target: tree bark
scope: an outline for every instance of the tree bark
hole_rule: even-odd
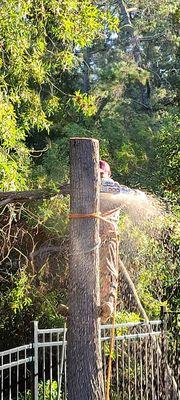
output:
[[[100,303],[99,274],[99,253],[98,249],[99,235],[99,222],[97,218],[78,218],[71,219],[70,228],[70,247],[71,251],[70,266],[69,289],[69,310],[67,336],[67,356],[68,378],[68,400],[104,400],[104,388],[98,336],[100,328],[100,320],[98,314]],[[97,213],[99,209],[98,177],[99,163],[99,145],[98,141],[94,139],[78,138],[72,138],[70,144],[70,153],[71,167],[70,172],[71,204],[71,214],[82,214]]]

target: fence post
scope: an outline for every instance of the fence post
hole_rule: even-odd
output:
[[[71,213],[72,218],[70,225],[70,264],[69,287],[69,310],[67,336],[67,363],[68,385],[68,400],[104,400],[104,389],[101,358],[99,352],[99,342],[98,338],[100,323],[98,316],[100,301],[99,276],[99,221],[96,217],[99,210],[99,143],[96,139],[82,138],[72,138],[70,142],[70,163]],[[84,215],[82,219],[78,216]],[[92,216],[87,217],[87,214]]]
[[[34,353],[34,381],[33,400],[38,400],[38,321],[34,321],[34,341],[33,345]]]
[[[162,320],[161,329],[161,391],[162,395],[161,398],[162,400],[166,400],[168,396],[167,379],[167,341],[166,337],[167,331],[167,311],[165,306],[161,306],[161,322]]]

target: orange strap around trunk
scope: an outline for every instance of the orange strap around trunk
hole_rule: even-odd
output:
[[[115,208],[115,209],[102,213],[101,212],[85,214],[71,213],[69,215],[69,219],[75,219],[92,218],[100,218],[100,219],[106,216],[110,215],[115,212],[119,210],[119,208]]]

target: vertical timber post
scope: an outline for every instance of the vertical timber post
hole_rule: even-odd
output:
[[[33,345],[34,351],[34,387],[33,396],[33,400],[38,400],[38,321],[34,321],[34,341]]]
[[[99,222],[97,218],[72,218],[70,225],[70,250],[71,254],[70,259],[69,296],[69,311],[67,335],[67,362],[68,384],[68,400],[104,400],[104,390],[102,369],[98,338],[100,326],[100,320],[98,317],[98,311],[100,304],[99,275],[99,251],[98,247],[99,239]],[[70,162],[71,214],[88,214],[97,213],[99,209],[99,189],[98,185],[99,155],[99,143],[96,139],[80,138],[72,138],[70,141]]]
[[[166,400],[168,397],[168,390],[167,386],[168,382],[167,375],[167,337],[166,339],[167,333],[167,313],[166,308],[165,306],[161,306],[161,319],[162,323],[161,332],[161,353],[162,351],[161,360],[161,364],[162,384],[162,388],[161,396],[162,400]]]

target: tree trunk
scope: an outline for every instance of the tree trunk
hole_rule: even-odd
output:
[[[69,311],[67,337],[68,396],[68,400],[103,400],[104,396],[102,367],[98,338],[100,326],[100,320],[98,317],[98,310],[100,306],[99,271],[99,253],[98,249],[99,235],[99,222],[97,218],[76,218],[71,220],[70,229],[70,247],[71,251],[70,264],[69,291]],[[70,151],[71,169],[70,173],[71,203],[71,214],[82,214],[97,213],[99,208],[98,179],[99,157],[99,143],[96,139],[72,138],[70,145]]]
[[[128,40],[127,47],[131,46],[131,52],[135,62],[136,62],[137,66],[141,67],[142,62],[141,58],[142,48],[141,50],[140,38],[135,34],[133,25],[132,25],[129,14],[127,10],[123,0],[117,0],[117,3],[119,7],[123,20],[123,21],[128,38]],[[146,83],[145,85],[140,82],[139,83],[139,87],[141,98],[141,103],[144,109],[144,111],[146,111],[150,108],[149,105],[149,100],[147,91],[147,87]]]

